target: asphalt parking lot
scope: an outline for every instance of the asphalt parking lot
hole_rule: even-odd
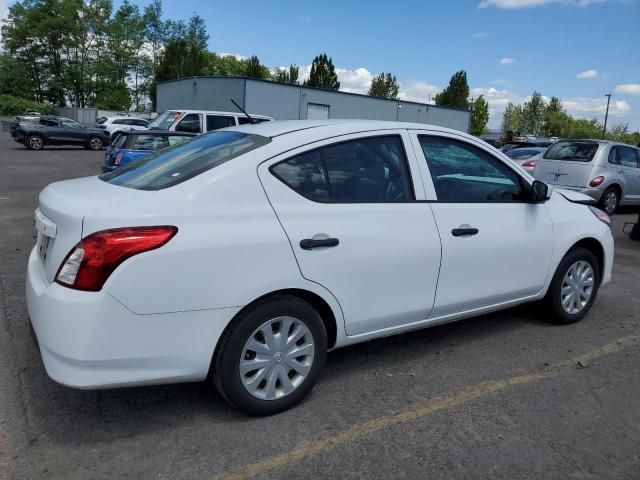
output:
[[[640,244],[622,236],[622,223],[636,218],[632,209],[615,216],[616,253],[613,282],[601,290],[594,308],[582,323],[563,327],[547,324],[529,306],[330,352],[327,365],[313,393],[295,409],[269,418],[250,418],[230,408],[206,383],[100,391],[76,391],[56,384],[47,377],[38,352],[29,334],[23,284],[28,254],[33,244],[33,215],[39,190],[52,181],[98,173],[103,154],[78,148],[47,148],[43,151],[28,151],[0,132],[0,478],[109,479],[120,478],[153,479],[336,478],[343,479],[451,478],[640,479]]]

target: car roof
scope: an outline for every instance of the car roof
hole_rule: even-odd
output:
[[[131,119],[142,120],[148,121],[147,122],[151,121],[149,119],[133,116],[113,116],[111,117],[97,117],[100,118],[105,118],[108,120]]]
[[[231,116],[246,117],[242,112],[218,111],[198,110],[174,108],[165,110],[167,111],[180,112],[186,114],[192,113],[211,114],[218,115]],[[272,117],[264,115],[258,114],[249,113],[249,115],[256,118],[267,119],[272,119]]]
[[[353,119],[331,119],[327,120],[285,120],[228,127],[223,130],[250,133],[272,138],[304,131],[317,133],[319,135],[325,134],[331,130],[331,134],[340,135],[366,131],[400,129],[429,130],[465,136],[480,140],[460,131],[444,127],[420,123]]]

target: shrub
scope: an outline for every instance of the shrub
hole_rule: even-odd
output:
[[[55,110],[54,106],[49,104],[43,104],[26,99],[9,95],[0,95],[0,115],[5,116],[23,115],[29,111],[37,111],[43,114],[54,114]]]

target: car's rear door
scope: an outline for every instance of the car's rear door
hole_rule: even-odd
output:
[[[421,165],[428,198],[432,199],[431,205],[442,240],[442,263],[432,317],[440,317],[492,306],[504,305],[533,295],[541,291],[548,276],[553,245],[552,224],[545,205],[527,203],[525,180],[511,165],[491,153],[490,147],[454,134],[412,131],[410,135]]]
[[[287,235],[303,276],[324,286],[336,297],[343,311],[347,335],[356,335],[383,329],[388,329],[425,320],[432,308],[440,264],[440,239],[429,204],[425,201],[423,188],[413,152],[405,147],[408,138],[405,131],[396,130],[344,136],[298,148],[264,163],[259,168],[259,175],[269,199]]]

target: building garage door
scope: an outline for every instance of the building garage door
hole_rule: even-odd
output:
[[[329,105],[311,103],[307,103],[307,119],[329,119],[329,112],[330,108]]]

